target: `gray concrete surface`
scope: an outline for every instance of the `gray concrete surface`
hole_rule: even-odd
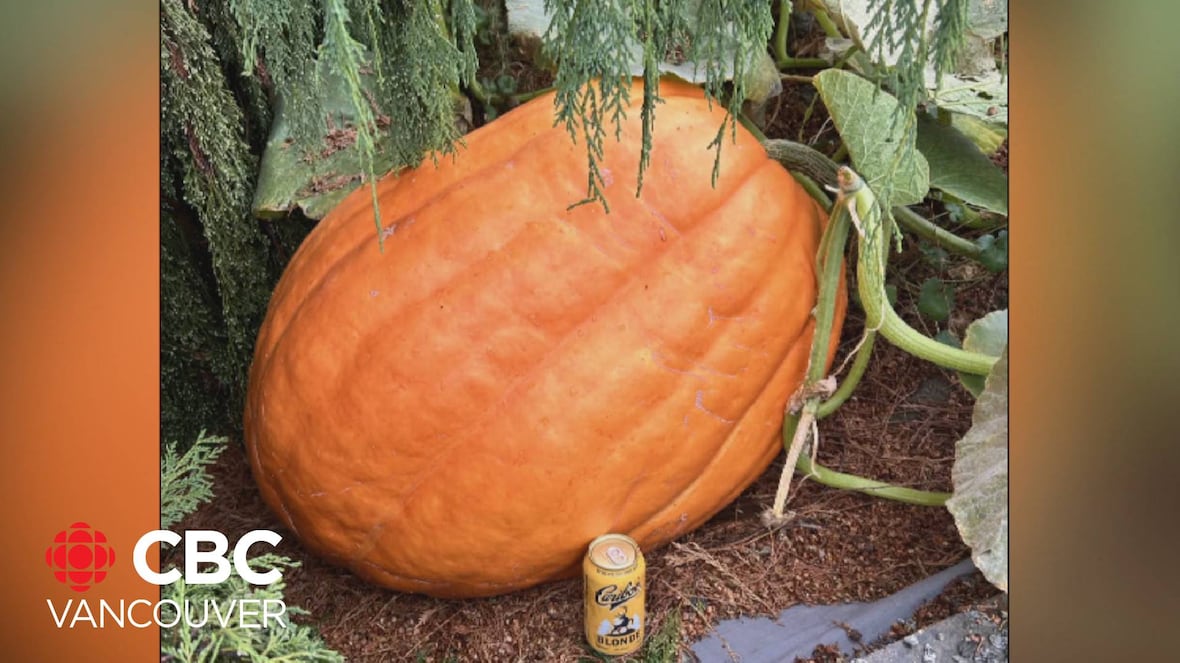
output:
[[[999,611],[999,621],[994,616],[975,611],[969,611],[951,617],[919,631],[861,658],[853,659],[852,663],[1008,663],[1008,628],[1006,611]]]

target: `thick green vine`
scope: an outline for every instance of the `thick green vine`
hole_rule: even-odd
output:
[[[816,464],[807,454],[802,454],[796,466],[797,470],[824,485],[841,489],[858,491],[869,495],[921,506],[943,506],[952,494],[941,492],[925,491],[911,488],[895,486],[890,484],[832,470]]]
[[[894,344],[909,353],[945,367],[977,375],[987,375],[998,358],[955,348],[936,341],[915,330],[900,318],[889,303],[885,287],[888,240],[886,221],[871,190],[859,175],[849,168],[841,167],[837,172],[841,196],[836,205],[844,201],[861,235],[860,256],[857,265],[858,288],[868,329],[877,330]]]
[[[869,329],[880,332],[887,339],[909,353],[945,367],[976,375],[987,375],[997,358],[948,346],[926,336],[903,321],[889,303],[885,289],[885,279],[888,245],[887,220],[874,194],[861,177],[848,167],[839,167],[824,155],[804,145],[785,140],[763,140],[764,149],[790,171],[804,174],[810,179],[821,183],[838,182],[843,202],[851,213],[860,235],[860,255],[857,265],[858,289]],[[965,245],[971,245],[972,257],[978,259],[979,251],[975,245],[933,225],[907,208],[898,206],[893,211],[907,228],[921,226],[923,236],[935,232],[934,241],[953,250],[966,254]]]
[[[817,256],[819,291],[815,312],[816,324],[807,376],[784,416],[783,440],[787,458],[773,507],[763,517],[770,526],[783,521],[791,474],[797,470],[825,485],[918,505],[943,506],[950,494],[901,487],[828,469],[815,462],[803,449],[817,419],[830,415],[851,395],[867,366],[878,331],[907,352],[950,368],[986,375],[997,358],[947,347],[917,332],[899,318],[889,303],[884,282],[888,240],[886,221],[871,190],[851,168],[837,167],[829,158],[795,142],[762,139],[768,154],[788,167],[800,182],[811,185],[807,191],[831,213]],[[857,264],[857,281],[866,319],[865,334],[845,382],[837,390],[833,380],[825,381],[825,360],[830,338],[836,286],[838,286],[849,222],[857,228],[860,249]],[[824,182],[834,179],[838,184],[835,204],[829,204],[826,196],[816,190],[812,180]],[[823,395],[831,396],[821,403]]]
[[[829,350],[833,329],[838,291],[842,281],[844,249],[849,231],[849,215],[844,208],[834,207],[820,243],[816,258],[817,302],[814,312],[815,325],[806,376],[799,390],[792,399],[784,420],[784,442],[788,454],[773,506],[766,518],[769,522],[781,522],[784,518],[785,503],[795,465],[806,442],[822,396],[830,392],[829,382],[825,381]]]

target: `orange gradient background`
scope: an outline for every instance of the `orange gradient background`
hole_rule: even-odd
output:
[[[0,500],[4,515],[0,547],[0,658],[9,661],[159,661],[158,628],[57,629],[45,600],[52,597],[56,606],[85,595],[97,611],[97,599],[159,599],[159,589],[140,580],[132,567],[132,547],[142,533],[158,528],[159,516],[158,56],[157,7],[146,3],[7,3],[0,16],[4,37],[0,51],[3,171],[0,175],[0,400]],[[55,533],[80,520],[104,532],[117,557],[105,581],[80,594],[57,581],[44,559]]]
[[[1011,2],[1011,364],[1011,654],[1014,661],[1177,661],[1176,629],[1180,622],[1180,532],[1180,430],[1174,417],[1180,412],[1180,308],[1180,56],[1175,35],[1180,21],[1180,6],[1175,3]]]
[[[1180,411],[1178,332],[1180,281],[1180,59],[1174,46],[1180,8],[1163,3],[1042,2],[1011,5],[1011,56],[1011,653],[1015,661],[1148,661],[1173,659],[1177,646],[1170,641],[1180,619],[1176,506],[1180,504],[1180,441],[1173,415]],[[119,557],[107,580],[86,594],[93,599],[156,598],[158,589],[139,581],[130,567],[135,538],[158,523],[158,5],[124,0],[111,2],[7,3],[0,11],[0,106],[2,110],[0,191],[0,495],[4,515],[0,558],[0,659],[19,661],[155,661],[159,655],[156,630],[58,631],[44,602],[76,595],[55,580],[43,557],[56,532],[81,519],[106,532]]]

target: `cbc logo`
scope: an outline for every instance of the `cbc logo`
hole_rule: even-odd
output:
[[[173,584],[182,578],[190,585],[222,583],[229,579],[231,562],[226,555],[229,550],[229,541],[225,535],[215,530],[190,530],[180,534],[166,530],[155,530],[142,535],[135,545],[132,557],[133,567],[141,579],[156,585]],[[53,569],[56,579],[81,593],[105,579],[108,569],[115,563],[115,552],[102,532],[79,520],[57,534],[52,545],[46,551],[46,563]],[[281,579],[281,572],[278,568],[260,573],[249,566],[248,552],[254,544],[265,543],[273,547],[281,543],[282,537],[271,530],[253,530],[243,535],[234,546],[231,557],[233,569],[246,582],[255,585],[268,585]],[[154,571],[147,561],[149,551],[156,543],[176,547],[184,544],[184,570],[173,568],[162,573]]]
[[[46,563],[53,569],[56,579],[76,591],[83,592],[104,580],[108,569],[115,563],[115,552],[107,543],[107,539],[102,531],[91,528],[89,524],[80,521],[72,524],[65,530],[59,531],[54,538],[54,542],[46,551]]]

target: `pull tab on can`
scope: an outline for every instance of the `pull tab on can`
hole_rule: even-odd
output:
[[[593,649],[603,654],[614,656],[631,653],[639,649],[643,641],[646,618],[645,607],[645,562],[637,543],[629,537],[621,534],[608,534],[591,541],[583,563],[585,598],[585,629],[587,641]]]

